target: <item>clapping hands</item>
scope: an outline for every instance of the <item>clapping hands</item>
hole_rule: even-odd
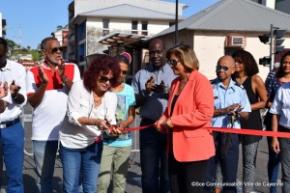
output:
[[[1,81],[0,83],[0,98],[2,98],[6,96],[7,96],[8,92],[8,83],[6,82],[2,83]]]
[[[7,96],[9,89],[12,96],[13,96],[17,95],[21,87],[15,84],[15,81],[13,80],[10,85],[9,87],[8,84],[6,81],[4,83],[0,81],[0,98],[2,98],[6,96]]]
[[[58,72],[60,77],[63,77],[65,74],[65,63],[63,58],[61,57],[58,62]]]
[[[14,79],[10,85],[10,91],[12,96],[16,96],[18,93],[21,87],[15,84],[15,83]]]
[[[227,114],[236,114],[237,112],[241,112],[239,111],[243,109],[241,108],[240,104],[236,103],[234,104],[233,104],[227,107],[226,110]]]
[[[48,82],[48,78],[45,72],[44,71],[43,67],[41,66],[40,65],[38,71],[39,69],[39,76],[41,84],[46,85]]]

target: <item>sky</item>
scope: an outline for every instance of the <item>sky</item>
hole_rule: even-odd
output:
[[[2,13],[2,17],[7,21],[6,31],[7,33],[6,38],[10,39],[21,45],[26,47],[29,46],[32,48],[37,48],[38,45],[43,38],[49,36],[52,32],[56,30],[56,27],[60,25],[65,26],[68,22],[68,4],[73,0],[0,0],[0,12]],[[209,6],[218,1],[219,0],[179,0],[179,3],[183,3],[189,6],[184,11],[183,17],[187,17]],[[175,0],[166,0],[170,2],[175,2]]]

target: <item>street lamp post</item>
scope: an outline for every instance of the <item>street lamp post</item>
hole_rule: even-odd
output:
[[[176,5],[175,20],[175,45],[179,44],[178,43],[178,0],[176,0]]]

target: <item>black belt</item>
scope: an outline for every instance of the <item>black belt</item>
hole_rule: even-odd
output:
[[[1,122],[0,124],[0,128],[6,128],[18,123],[19,123],[20,119],[18,118],[15,119],[11,121],[9,121]]]

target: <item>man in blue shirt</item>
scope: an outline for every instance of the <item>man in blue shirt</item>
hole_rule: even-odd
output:
[[[214,117],[212,121],[213,127],[220,127],[232,129],[240,129],[240,119],[247,119],[249,111],[251,113],[251,107],[245,90],[236,84],[231,78],[231,76],[234,72],[235,60],[230,56],[224,56],[219,59],[216,67],[217,79],[213,80],[212,84],[214,92],[214,107],[215,105]],[[237,134],[229,134],[215,133],[216,153],[215,158],[210,161],[208,168],[207,181],[214,184],[216,177],[216,164],[220,164],[223,178],[222,191],[224,193],[236,193],[236,177],[238,165],[239,147],[239,140]],[[206,188],[210,193],[211,185]],[[232,183],[232,185],[228,184]]]
[[[163,42],[159,39],[152,39],[149,44],[149,57],[150,63],[143,69],[137,72],[132,82],[132,84],[136,97],[137,106],[140,106],[141,125],[145,125],[152,124],[160,118],[165,109],[167,104],[168,90],[175,76],[169,65],[165,63]],[[140,131],[140,152],[142,176],[142,189],[143,193],[167,193],[169,188],[168,181],[168,174],[166,152],[166,135],[160,133],[153,127]]]

